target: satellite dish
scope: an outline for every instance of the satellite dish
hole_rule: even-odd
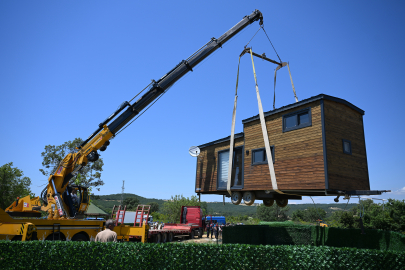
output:
[[[191,146],[189,149],[189,154],[194,157],[198,157],[200,153],[200,151],[199,147],[195,146]]]

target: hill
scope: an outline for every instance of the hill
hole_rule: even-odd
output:
[[[257,207],[260,203],[256,203],[252,206],[240,205],[234,205],[231,203],[225,203],[225,205],[221,202],[207,202],[208,214],[214,215],[229,216],[237,216],[241,215],[254,216],[256,215]],[[121,194],[112,194],[110,195],[99,195],[97,199],[92,199],[92,203],[106,212],[110,214],[114,205],[119,205],[121,200]],[[347,211],[358,204],[348,204],[347,208],[345,203],[333,203],[331,204],[316,204],[316,207],[325,210],[328,218],[331,214],[335,211],[346,209]],[[159,208],[162,209],[163,205],[166,200],[157,199],[153,198],[144,198],[144,197],[129,193],[124,193],[124,198],[134,197],[138,198],[140,204],[148,204],[152,202],[155,202],[159,204]],[[287,215],[291,216],[293,212],[299,209],[302,210],[308,209],[310,207],[314,207],[314,204],[289,204],[290,210]]]

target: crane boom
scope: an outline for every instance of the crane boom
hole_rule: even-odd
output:
[[[264,24],[262,14],[259,10],[255,10],[250,15],[246,16],[239,22],[217,39],[213,38],[206,44],[198,50],[187,59],[182,61],[157,81],[153,81],[145,94],[132,104],[125,102],[112,114],[100,124],[96,131],[91,134],[78,148],[78,152],[74,153],[70,153],[63,159],[54,173],[49,176],[47,186],[42,192],[41,197],[45,206],[40,209],[48,211],[52,205],[56,205],[57,209],[54,218],[63,217],[74,217],[78,213],[83,213],[87,209],[88,203],[86,199],[79,208],[72,207],[72,198],[71,191],[67,189],[69,181],[89,162],[97,161],[99,157],[98,150],[104,151],[110,143],[109,140],[128,123],[132,119],[159,97],[172,85],[190,71],[197,65],[247,26],[255,21],[259,21],[260,25]],[[9,213],[17,211],[18,201],[13,205],[6,209]],[[87,189],[83,189],[83,197],[87,197]],[[36,203],[34,206],[40,206]]]

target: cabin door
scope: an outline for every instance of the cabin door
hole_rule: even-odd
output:
[[[233,159],[232,173],[231,182],[231,188],[243,188],[243,147],[238,147],[234,148]],[[217,190],[222,190],[227,188],[228,175],[229,165],[229,150],[226,150],[218,152],[218,157]]]

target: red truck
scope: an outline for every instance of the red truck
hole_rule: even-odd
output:
[[[166,223],[163,228],[159,229],[150,229],[148,238],[152,238],[153,242],[160,243],[169,242],[173,241],[174,237],[189,237],[190,239],[194,239],[195,235],[198,235],[198,238],[201,238],[203,233],[203,224],[202,219],[203,215],[202,210],[199,206],[182,206],[181,211],[180,219],[180,223]]]
[[[116,226],[114,230],[117,234],[117,239],[124,241],[136,241],[162,243],[173,241],[175,237],[181,238],[186,237],[193,239],[197,234],[200,239],[202,237],[204,226],[202,219],[203,215],[201,208],[198,206],[181,206],[180,223],[166,223],[163,228],[155,229],[151,229],[148,223],[150,207],[149,205],[138,205],[135,216],[134,224],[133,226],[125,225],[123,222],[125,218],[126,206],[121,211],[121,205],[116,212],[114,206],[111,218],[116,220]]]

